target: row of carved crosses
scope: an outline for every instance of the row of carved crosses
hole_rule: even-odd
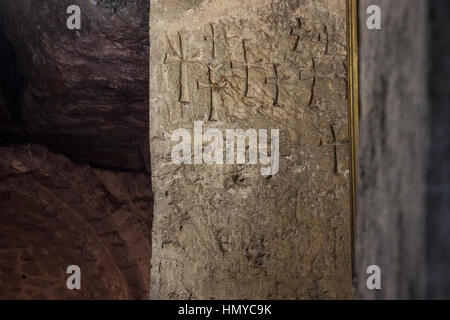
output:
[[[165,54],[164,64],[180,64],[180,90],[179,101],[182,103],[191,103],[188,85],[188,64],[205,64],[203,60],[198,59],[198,54],[194,56],[189,56],[186,52],[187,45],[185,34],[179,31],[178,35],[179,47],[179,51],[174,48],[170,41],[169,42],[174,55]],[[263,70],[266,65],[262,59],[250,63],[247,39],[242,39],[243,53],[243,61],[236,61],[230,60],[230,67],[233,69],[244,69],[246,79],[244,93],[244,97],[249,98],[254,98],[251,92],[251,80],[253,70]],[[218,110],[218,106],[221,100],[218,95],[220,89],[224,89],[222,85],[213,81],[213,71],[215,68],[210,64],[206,63],[208,70],[208,83],[203,83],[197,80],[197,89],[206,88],[210,90],[211,102],[209,121],[219,121]],[[300,74],[299,79],[295,79],[281,75],[280,70],[280,64],[274,63],[270,65],[273,70],[274,76],[265,78],[265,84],[269,84],[273,85],[275,89],[273,106],[280,106],[280,87],[284,84],[288,84],[298,80],[306,80],[302,76],[302,72],[310,72],[310,69],[300,69]],[[290,35],[295,37],[295,43],[292,49],[295,52],[300,53],[302,37],[300,31],[302,27],[302,23],[300,18],[297,19],[298,25],[291,28]],[[217,45],[218,35],[214,24],[210,24],[211,35],[204,37],[205,41],[211,41],[212,45],[212,59],[217,58]],[[313,92],[314,91],[315,77],[314,59],[312,59],[312,73],[307,80],[313,79]],[[236,36],[228,37],[225,31],[224,39],[227,41],[233,38],[239,38]],[[314,96],[314,92],[312,93],[312,99]],[[326,46],[325,52],[328,50]]]
[[[171,44],[172,50],[176,55],[166,54],[164,62],[166,64],[180,63],[180,96],[179,101],[182,103],[190,103],[190,97],[188,87],[188,73],[187,66],[189,63],[198,64],[204,63],[200,60],[196,59],[198,55],[191,57],[186,54],[186,39],[184,33],[178,32],[179,48],[179,53]],[[242,39],[243,51],[243,61],[230,61],[230,68],[240,68],[245,70],[246,78],[244,96],[248,98],[253,97],[250,93],[250,84],[251,70],[257,69],[262,70],[264,67],[263,59],[251,63],[249,60],[246,39]],[[222,89],[218,83],[214,82],[212,76],[213,68],[208,64],[208,83],[203,83],[197,80],[197,88],[209,88],[211,96],[211,109],[209,121],[219,121],[218,110],[218,106],[220,102],[218,95],[218,89]],[[279,94],[281,83],[292,82],[291,77],[285,77],[279,74],[279,64],[272,64],[274,75],[273,77],[266,77],[265,84],[273,84],[275,88],[274,106],[279,106]],[[334,162],[334,170],[335,175],[339,173],[338,164],[338,147],[344,146],[348,145],[348,140],[342,141],[338,141],[334,124],[330,125],[332,137],[332,141],[327,143],[320,139],[320,146],[330,146],[333,148]],[[299,31],[301,27],[301,21],[299,17],[297,27],[291,28],[290,35],[295,37],[295,43],[292,49],[295,53],[300,51],[302,37]],[[212,58],[217,58],[217,35],[214,24],[211,24],[211,36],[205,36],[204,39],[212,42]],[[314,59],[312,59],[312,67],[313,91],[316,77],[315,72]],[[308,69],[300,69],[300,79],[302,71],[311,71]],[[226,40],[238,37],[228,37],[225,35]],[[326,46],[325,53],[329,49]],[[314,91],[311,98],[313,100]]]

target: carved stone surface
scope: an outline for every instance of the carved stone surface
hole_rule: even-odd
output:
[[[352,294],[347,91],[346,58],[346,0],[296,1],[260,0],[241,1],[195,0],[151,0],[150,129],[153,184],[155,195],[151,297],[164,299],[291,298],[350,298]],[[171,133],[181,128],[192,132],[194,121],[204,121],[204,129],[280,129],[280,170],[272,176],[262,176],[257,165],[174,165],[171,159]]]

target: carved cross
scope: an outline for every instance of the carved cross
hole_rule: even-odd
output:
[[[310,67],[304,67],[306,68],[300,67],[299,72],[299,80],[314,80],[316,77],[316,65],[315,60],[312,56],[311,58],[311,62]]]
[[[205,41],[211,41],[212,43],[212,57],[215,58],[217,57],[217,53],[216,46],[217,46],[216,42],[218,38],[215,29],[215,25],[213,24],[210,25],[211,29],[211,36],[206,36],[204,37]]]
[[[275,88],[275,96],[273,105],[276,106],[280,106],[279,102],[280,98],[280,85],[285,82],[290,82],[291,78],[292,77],[284,77],[282,76],[280,77],[278,69],[280,65],[279,64],[275,64],[273,65],[274,73],[274,77],[268,78],[265,79],[265,83],[268,84],[274,84]]]
[[[301,34],[302,22],[300,17],[298,17],[297,20],[297,24],[295,27],[291,27],[291,30],[290,35],[296,37],[295,45],[294,46],[292,50],[295,52],[300,52],[299,49],[301,42]]]
[[[248,49],[246,43],[246,39],[242,40],[243,47],[244,61],[242,62],[232,61],[231,59],[230,64],[231,68],[241,68],[245,70],[246,76],[246,83],[244,96],[250,98],[254,97],[250,95],[250,90],[251,76],[250,72],[253,68],[253,70],[257,70],[258,69],[263,70],[263,59],[261,59],[252,63],[249,62],[248,53]]]
[[[236,35],[229,35],[229,31],[227,27],[225,26],[223,29],[223,33],[226,45],[229,46],[230,46],[230,40],[233,39],[237,39],[240,37]]]
[[[328,47],[329,37],[327,25],[323,24],[321,31],[315,30],[309,30],[305,32],[309,35],[306,36],[310,39],[313,46],[323,45],[323,54],[328,54]],[[295,43],[292,51],[300,53],[303,48],[302,42],[305,38],[305,36],[302,32],[303,25],[302,22],[302,18],[297,18],[297,23],[295,27],[291,27],[290,36],[296,37]]]
[[[210,92],[211,106],[209,118],[209,121],[217,121],[219,120],[218,111],[218,106],[220,102],[220,98],[218,92],[221,87],[218,83],[213,82],[212,75],[212,70],[210,66],[208,66],[208,83],[206,84],[203,83],[198,80],[197,81],[197,89],[199,90],[202,88],[209,88]]]
[[[334,156],[334,173],[337,174],[339,173],[338,166],[339,161],[338,160],[338,147],[341,146],[345,146],[347,145],[349,141],[348,140],[342,141],[338,141],[336,132],[333,124],[330,125],[333,139],[331,143],[324,143],[322,139],[320,139],[320,146],[333,146]]]
[[[189,103],[190,99],[188,83],[188,76],[187,65],[190,63],[198,63],[202,62],[198,60],[193,60],[193,58],[197,58],[198,54],[193,57],[189,57],[186,53],[186,43],[185,34],[178,32],[179,44],[179,48],[180,48],[179,52],[174,48],[172,46],[172,50],[176,53],[173,56],[166,54],[164,62],[166,64],[173,64],[180,63],[180,96],[179,101],[182,103]]]

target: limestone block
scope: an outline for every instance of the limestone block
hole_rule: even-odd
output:
[[[151,0],[150,107],[150,136],[155,207],[152,240],[153,244],[151,298],[166,299],[326,299],[352,298],[349,153],[346,52],[346,0],[295,1],[251,0],[247,1],[227,0]],[[261,169],[265,167],[260,158],[256,165],[244,164],[193,164],[174,164],[171,156],[175,143],[170,140],[175,130],[184,129],[193,137],[195,121],[202,121],[204,131],[217,128],[224,136],[227,129],[279,130],[279,168],[270,175],[263,175]],[[206,150],[208,143],[204,141],[193,148]]]

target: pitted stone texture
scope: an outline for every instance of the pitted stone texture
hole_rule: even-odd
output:
[[[165,299],[259,299],[348,298],[352,297],[350,234],[348,124],[346,74],[346,30],[345,1],[215,1],[156,1],[151,1],[151,81],[150,135],[152,154],[152,171],[155,196],[155,218],[153,226],[153,247],[151,297]],[[194,121],[204,121],[204,128],[235,129],[280,129],[280,171],[269,178],[261,175],[259,165],[174,165],[171,161],[171,133],[180,127],[192,131]]]

